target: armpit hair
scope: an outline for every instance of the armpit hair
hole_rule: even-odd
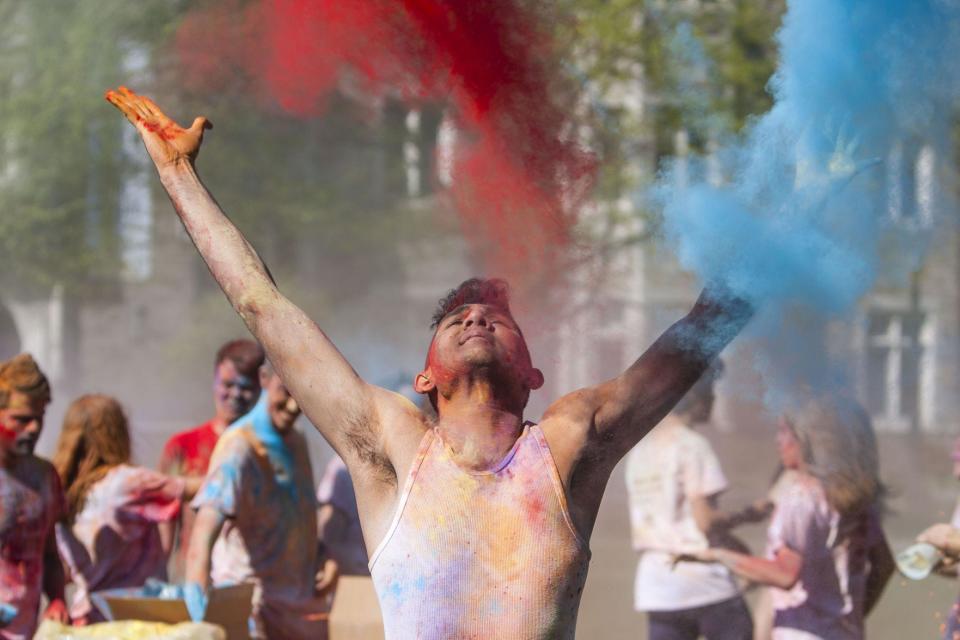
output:
[[[380,451],[377,440],[372,432],[368,423],[356,418],[350,418],[347,433],[347,440],[352,450],[360,461],[375,471],[381,481],[395,485],[398,481],[396,470],[386,455]]]

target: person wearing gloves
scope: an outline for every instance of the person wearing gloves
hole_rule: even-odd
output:
[[[316,639],[326,637],[326,596],[336,580],[336,564],[319,558],[315,494],[306,440],[293,426],[301,410],[269,363],[260,372],[263,394],[254,409],[231,426],[220,439],[213,454],[208,474],[192,505],[197,512],[188,550],[184,596],[193,620],[202,620],[210,587],[251,581],[255,586],[253,603],[252,636],[258,638]]]

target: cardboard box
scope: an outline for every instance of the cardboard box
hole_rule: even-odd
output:
[[[185,602],[181,599],[169,599],[154,597],[142,597],[137,589],[121,590],[102,591],[94,595],[94,600],[98,605],[105,604],[108,611],[103,611],[104,615],[113,620],[138,620],[171,624],[191,621]],[[249,638],[248,620],[252,609],[253,584],[245,583],[227,587],[213,588],[209,591],[207,608],[203,621],[221,626],[226,631],[228,640],[245,640]]]
[[[329,640],[380,640],[384,639],[383,623],[378,601],[371,578],[362,576],[343,576],[339,578],[329,619]]]

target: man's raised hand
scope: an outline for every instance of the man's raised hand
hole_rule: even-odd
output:
[[[122,86],[115,90],[106,91],[105,99],[118,108],[137,129],[141,136],[148,152],[158,169],[185,162],[192,163],[199,151],[205,129],[213,128],[205,117],[197,117],[189,129],[185,129],[164,114],[153,101],[146,97],[139,95]]]

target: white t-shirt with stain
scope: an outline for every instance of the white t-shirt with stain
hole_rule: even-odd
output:
[[[677,554],[707,549],[709,543],[694,520],[690,500],[697,497],[710,497],[727,489],[727,482],[715,453],[706,438],[680,422],[665,422],[654,429],[629,454],[626,472],[633,547],[641,554],[635,581],[634,607],[638,611],[674,611],[718,603],[738,595],[739,589],[730,571],[719,563],[673,562]]]

